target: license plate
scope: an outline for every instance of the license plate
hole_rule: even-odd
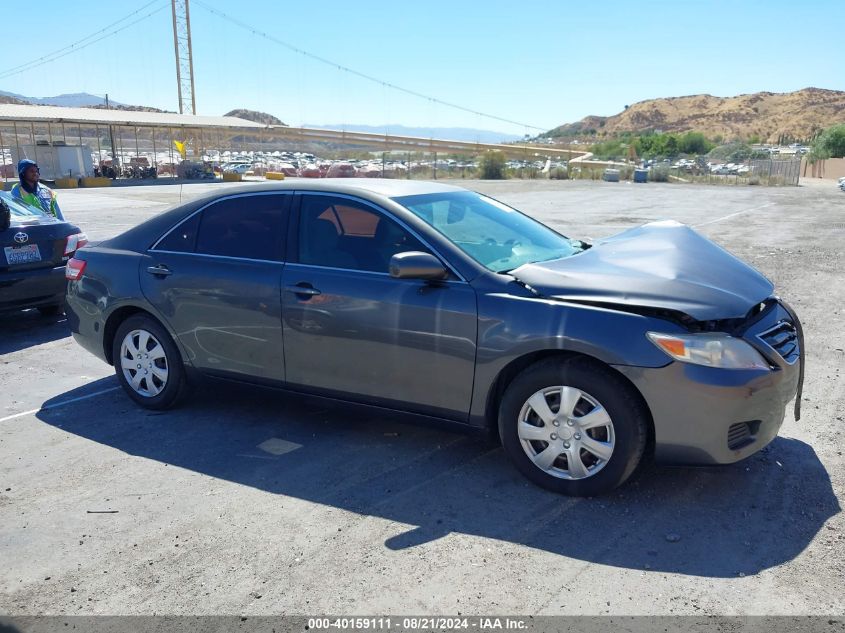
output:
[[[41,256],[37,244],[27,244],[29,245],[6,247],[4,249],[7,262],[10,265],[30,263],[41,261]]]

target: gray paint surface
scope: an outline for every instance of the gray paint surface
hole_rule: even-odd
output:
[[[283,276],[283,312],[285,357],[288,369],[286,379],[291,385],[337,395],[353,394],[358,399],[464,421],[470,407],[476,351],[477,312],[475,292],[467,284],[460,282],[429,285],[419,281],[395,279],[385,274],[343,271],[296,264],[286,266]],[[300,284],[319,289],[321,294],[315,297],[299,295],[285,289]]]
[[[774,286],[758,272],[691,228],[675,222],[657,222],[641,226],[600,241],[591,248],[577,256],[559,260],[524,265],[512,274],[544,295],[563,299],[588,300],[609,304],[652,307],[679,311],[701,321],[745,317],[750,308],[771,296]]]

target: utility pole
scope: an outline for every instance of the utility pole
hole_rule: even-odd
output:
[[[196,106],[194,86],[189,5],[189,0],[172,0],[173,32],[180,114],[196,114]]]
[[[109,123],[109,133],[112,156],[112,168],[116,178],[119,173],[120,162],[115,149],[114,133],[113,126]],[[110,107],[108,93],[105,96],[105,103],[106,107],[110,112]]]

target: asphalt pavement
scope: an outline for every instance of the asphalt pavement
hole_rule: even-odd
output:
[[[523,210],[571,236],[591,241],[651,220],[672,218],[692,225],[766,274],[802,317],[806,334],[807,366],[803,417],[797,423],[788,415],[779,437],[764,451],[735,466],[700,469],[647,466],[627,485],[605,498],[574,499],[553,495],[524,481],[493,442],[397,418],[267,391],[228,387],[201,390],[179,409],[161,414],[139,409],[119,389],[112,369],[74,344],[64,320],[26,311],[0,318],[0,614],[426,614],[719,615],[845,614],[845,522],[840,512],[845,488],[844,458],[845,372],[845,195],[830,183],[809,182],[796,188],[548,181],[458,182]],[[221,183],[59,191],[63,211],[95,240],[111,237],[176,203],[227,186]]]

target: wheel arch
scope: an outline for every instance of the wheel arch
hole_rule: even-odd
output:
[[[131,317],[140,314],[147,316],[154,320],[169,333],[169,328],[154,314],[138,306],[132,305],[127,305],[119,308],[113,311],[106,320],[103,331],[103,349],[107,362],[112,365],[114,364],[113,353],[113,348],[114,338],[118,329],[122,323]]]
[[[507,388],[518,375],[530,367],[539,363],[555,360],[565,361],[570,359],[581,358],[598,365],[611,372],[631,389],[647,414],[647,425],[648,437],[646,443],[646,453],[652,452],[655,440],[655,430],[653,418],[649,405],[641,392],[631,380],[613,367],[593,356],[579,352],[564,350],[542,350],[525,354],[513,360],[500,370],[495,379],[493,385],[488,392],[485,410],[485,420],[491,436],[495,437],[498,442],[498,413],[501,402]]]

